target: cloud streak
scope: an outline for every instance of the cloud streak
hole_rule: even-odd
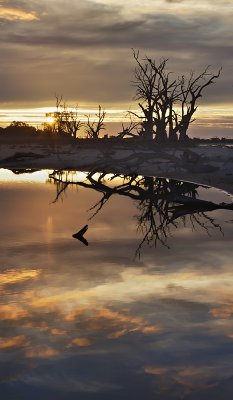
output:
[[[218,89],[212,88],[206,96],[207,103],[216,102],[231,102],[231,68],[232,46],[231,28],[232,16],[231,8],[226,14],[227,5],[218,8],[216,1],[214,9],[206,6],[198,7],[197,3],[193,9],[186,1],[170,4],[163,1],[158,2],[159,8],[151,1],[145,2],[145,8],[131,8],[137,4],[133,0],[127,5],[122,2],[97,2],[91,1],[75,2],[70,0],[64,8],[63,2],[32,2],[31,9],[23,2],[13,2],[14,8],[21,9],[29,15],[37,15],[40,19],[28,21],[5,21],[0,48],[2,56],[0,79],[2,83],[0,102],[31,103],[37,104],[41,101],[51,103],[54,92],[60,92],[68,99],[84,103],[95,103],[120,104],[132,101],[133,91],[130,84],[133,66],[131,48],[141,49],[142,53],[158,59],[162,57],[170,58],[171,70],[179,74],[195,69],[199,71],[209,64],[216,68],[223,64],[223,73],[218,83]],[[27,70],[27,79],[24,71]]]
[[[0,21],[3,20],[10,21],[14,21],[18,20],[23,21],[34,21],[39,19],[36,12],[31,12],[25,11],[21,9],[10,7],[5,7],[0,5]]]

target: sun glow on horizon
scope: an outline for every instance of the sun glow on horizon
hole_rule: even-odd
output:
[[[44,125],[42,124],[48,122],[50,123],[55,122],[51,114],[56,113],[58,108],[54,107],[42,107],[40,108],[30,108],[0,109],[0,126],[4,127],[10,124],[11,122],[16,121],[24,122],[38,127]],[[120,122],[126,120],[127,107],[125,108],[108,108],[102,107],[106,113],[105,122]],[[79,117],[81,121],[86,121],[86,116],[90,115],[91,119],[95,119],[95,115],[98,111],[98,106],[95,108],[88,107],[75,109],[71,107],[68,107],[68,110],[77,112]]]
[[[225,104],[199,105],[195,117],[195,121],[191,124],[190,129],[194,128],[200,130],[201,135],[201,128],[214,129],[218,129],[219,131],[213,132],[213,135],[228,136],[231,131],[233,136],[233,127],[232,104]],[[54,124],[54,118],[53,113],[57,113],[57,107],[48,107],[28,108],[0,109],[0,126],[4,128],[11,124],[14,121],[18,121],[27,123],[39,129],[43,128],[44,124]],[[140,112],[135,103],[131,108],[129,104],[113,107],[102,107],[106,113],[105,121],[106,127],[106,133],[110,134],[110,135],[120,131],[122,123],[125,125],[130,122],[130,117],[127,113],[127,109],[140,115]],[[80,121],[85,123],[89,114],[90,120],[95,121],[98,110],[98,107],[92,104],[89,108],[88,105],[81,106],[77,109],[70,107],[66,108],[70,111],[76,112]],[[80,136],[83,136],[82,131]],[[113,127],[115,123],[116,128]]]

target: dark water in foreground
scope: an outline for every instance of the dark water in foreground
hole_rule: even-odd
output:
[[[205,199],[216,203],[231,202],[231,198],[218,191],[180,183],[137,177],[124,179],[93,176],[87,182],[84,175],[55,175],[48,182],[48,173],[42,171],[25,175],[15,175],[8,171],[0,170],[0,206],[1,214],[0,237],[0,389],[1,399],[8,400],[54,399],[59,400],[88,399],[158,399],[162,400],[189,399],[232,399],[233,389],[233,211],[221,209],[206,211],[207,203],[194,205],[187,202],[187,198]],[[90,242],[88,247],[71,236],[86,224],[90,225],[84,237]],[[72,186],[66,183],[70,181],[80,183]],[[174,196],[181,202],[174,205]]]

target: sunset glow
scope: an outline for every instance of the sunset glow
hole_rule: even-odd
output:
[[[0,400],[178,400],[233,400],[233,383],[233,78],[232,72],[233,50],[233,0],[0,0],[0,234]]]
[[[232,106],[228,104],[211,105],[205,105],[199,107],[195,115],[196,120],[193,123],[190,128],[191,136],[195,136],[196,132],[201,136],[202,128],[206,128],[209,132],[209,136],[218,136],[233,137],[233,123]],[[56,112],[56,107],[43,107],[45,108],[13,109],[5,109],[0,110],[0,126],[7,126],[13,121],[22,121],[39,128],[43,127],[44,122],[45,123],[53,124],[54,120],[53,116],[48,116],[45,114]],[[125,110],[118,108],[105,109],[106,113],[107,133],[112,134],[117,130],[115,129],[121,130],[121,123],[127,124],[131,121]],[[79,112],[81,122],[86,122],[86,115],[90,115],[94,121],[97,109],[92,108],[88,109],[79,107]],[[138,113],[138,109],[133,109],[129,107],[130,110]],[[111,124],[116,124],[117,128],[112,128]],[[195,127],[195,133],[192,134],[192,128]]]
[[[221,75],[217,82],[208,89],[199,103],[192,134],[204,135],[212,135],[233,137],[232,110],[232,62],[231,58],[233,5],[231,1],[206,0],[193,3],[189,0],[178,1],[158,0],[145,0],[142,8],[139,0],[122,1],[108,0],[95,0],[79,2],[71,0],[64,9],[56,0],[26,3],[20,0],[16,6],[5,1],[0,8],[1,23],[3,27],[0,49],[2,54],[0,80],[4,83],[0,96],[0,126],[5,126],[15,120],[26,122],[39,128],[46,121],[45,114],[55,111],[53,97],[59,93],[68,105],[79,105],[81,121],[86,114],[94,114],[100,104],[107,113],[107,123],[120,123],[126,121],[125,111],[138,109],[132,82],[133,78],[134,63],[131,49],[139,50],[142,58],[146,55],[157,60],[168,59],[168,68],[175,74],[181,76],[192,71],[198,73],[209,64],[213,72],[222,67]]]

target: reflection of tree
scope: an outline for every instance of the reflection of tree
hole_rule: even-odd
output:
[[[209,234],[211,228],[217,228],[223,233],[220,225],[212,218],[206,212],[218,209],[233,209],[233,204],[222,203],[218,204],[209,201],[198,199],[197,189],[201,186],[193,183],[173,180],[162,178],[148,177],[144,177],[136,175],[108,175],[104,173],[97,174],[95,170],[87,175],[85,180],[75,180],[75,174],[67,171],[54,171],[50,176],[51,180],[56,183],[57,191],[55,202],[60,198],[69,185],[75,185],[96,190],[102,194],[100,200],[91,207],[93,214],[90,219],[94,217],[111,197],[116,194],[127,197],[138,202],[139,215],[137,217],[138,229],[142,234],[142,239],[136,251],[136,255],[140,256],[141,249],[144,244],[152,244],[156,247],[157,243],[159,242],[168,247],[167,240],[171,233],[171,227],[177,228],[180,222],[185,226],[188,217],[193,228],[201,227]]]

